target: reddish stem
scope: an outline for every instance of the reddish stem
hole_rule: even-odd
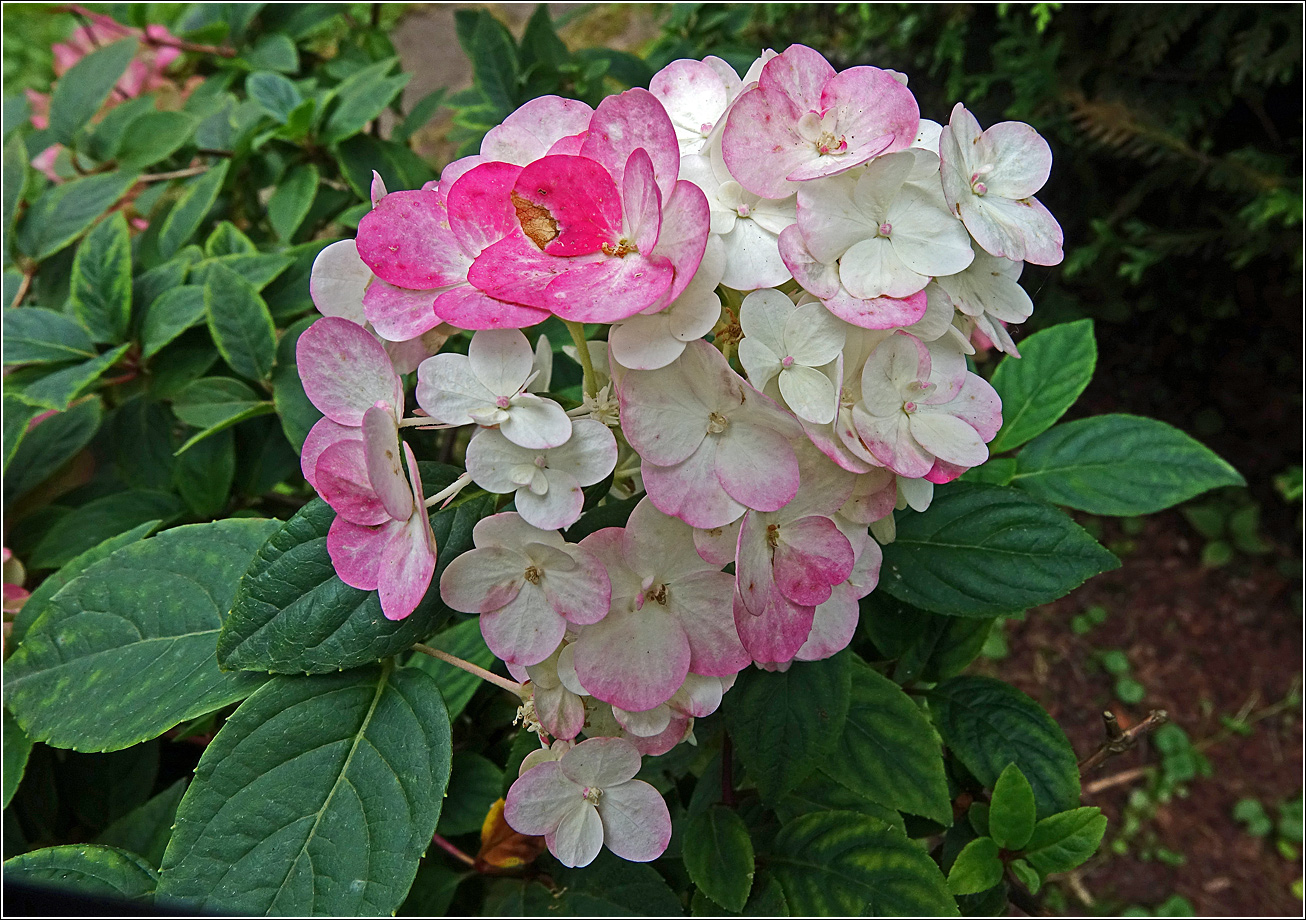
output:
[[[475,866],[475,860],[439,834],[433,835],[433,842],[451,856],[469,866]]]

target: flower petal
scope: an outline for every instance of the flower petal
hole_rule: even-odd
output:
[[[403,398],[401,383],[384,348],[360,325],[338,317],[325,317],[312,324],[300,336],[296,345],[296,363],[305,391],[311,402],[331,420],[343,425],[361,426],[364,413],[378,401],[383,401],[402,410]]]
[[[668,808],[662,796],[649,784],[637,779],[613,787],[605,788],[597,806],[604,833],[604,843],[615,854],[625,860],[636,862],[649,862],[663,854],[669,844],[672,828]]]

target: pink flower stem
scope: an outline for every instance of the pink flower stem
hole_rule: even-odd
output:
[[[497,675],[472,663],[466,661],[441,650],[418,643],[411,647],[416,650],[463,670],[512,693],[522,699],[526,699],[528,695],[522,685]]]
[[[469,866],[475,866],[475,860],[439,834],[435,834],[432,839],[434,843],[451,856]]]

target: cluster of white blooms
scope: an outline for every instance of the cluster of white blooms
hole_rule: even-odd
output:
[[[1023,264],[1060,261],[1062,231],[1034,196],[1050,174],[1050,148],[1029,126],[1008,122],[985,129],[958,103],[945,126],[924,120],[902,74],[867,66],[837,72],[817,51],[797,45],[762,55],[742,78],[720,59],[674,61],[649,86],[607,98],[597,109],[558,97],[535,98],[486,135],[480,154],[454,162],[423,189],[388,192],[378,178],[357,238],[328,246],[314,267],[312,292],[325,317],[302,335],[297,358],[307,394],[325,415],[303,448],[303,473],[338,513],[327,543],[340,578],[352,586],[378,590],[387,617],[407,617],[431,585],[437,551],[423,510],[471,482],[514,503],[476,525],[473,548],[447,565],[438,588],[449,606],[479,616],[485,641],[525,686],[525,718],[542,739],[507,798],[506,819],[522,833],[540,834],[567,865],[586,865],[605,844],[625,859],[652,860],[666,848],[671,826],[663,800],[636,776],[640,754],[660,754],[688,739],[748,664],[774,669],[834,655],[852,641],[860,599],[875,588],[895,509],[927,509],[934,487],[985,461],[1002,417],[997,393],[965,363],[974,336],[1016,355],[1007,325],[1028,319],[1033,306],[1017,282]],[[464,476],[444,493],[425,499],[411,451],[398,436],[408,426],[473,426]],[[584,373],[584,402],[569,411],[549,396],[553,354],[546,338],[533,351],[523,331],[553,315],[568,323]],[[598,529],[573,544],[560,533],[582,517],[586,489],[613,476],[614,496],[644,493],[624,526]],[[416,416],[405,418],[402,374],[417,369]],[[472,332],[466,354],[434,353],[457,329]],[[588,342],[583,323],[605,330]]]

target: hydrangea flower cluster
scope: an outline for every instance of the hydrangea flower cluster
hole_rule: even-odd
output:
[[[472,483],[513,505],[476,525],[473,548],[447,565],[437,587],[447,605],[478,617],[487,644],[522,684],[524,720],[542,740],[507,797],[506,820],[521,833],[540,835],[566,865],[586,865],[604,845],[627,860],[655,859],[671,835],[666,805],[637,775],[640,759],[692,741],[694,720],[713,713],[743,667],[781,668],[834,655],[852,640],[861,599],[874,589],[896,510],[928,508],[934,487],[985,461],[1002,419],[998,394],[966,365],[973,335],[1016,355],[1007,325],[1027,319],[1033,306],[1017,282],[1023,263],[1054,264],[1062,258],[1062,230],[1034,196],[1050,174],[1050,148],[1029,126],[1008,122],[985,129],[958,103],[945,126],[922,120],[904,75],[868,66],[837,72],[817,51],[797,45],[762,55],[742,78],[720,59],[672,62],[649,85],[607,98],[596,109],[558,96],[533,99],[486,135],[479,154],[452,163],[423,189],[388,192],[378,178],[356,238],[325,248],[314,268],[311,292],[324,316],[300,337],[297,360],[307,395],[324,414],[303,448],[303,473],[338,513],[327,546],[344,582],[378,592],[387,618],[409,616],[432,583],[436,552],[425,510]],[[465,476],[427,500],[404,428],[470,427]],[[552,316],[565,321],[584,372],[583,400],[566,405],[550,395],[553,349],[521,332]],[[572,543],[562,533],[583,516],[586,488],[610,479],[612,498],[644,494],[624,526],[599,529]],[[404,375],[416,369],[417,414],[406,418]],[[464,354],[439,349],[457,331],[470,332]]]

